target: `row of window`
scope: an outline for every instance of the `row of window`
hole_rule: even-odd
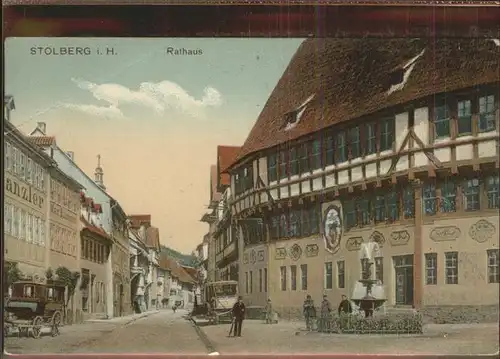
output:
[[[267,268],[263,268],[258,270],[258,277],[259,275],[258,282],[258,288],[259,292],[267,292],[268,288],[268,277]],[[246,294],[253,293],[254,286],[253,279],[253,271],[249,271],[251,272],[245,272],[245,290]]]
[[[414,192],[413,188],[409,186],[404,188],[394,186],[394,188],[378,190],[375,194],[367,194],[362,197],[349,199],[342,202],[344,215],[345,231],[355,227],[361,227],[382,222],[388,221],[392,222],[398,220],[402,217],[408,219],[414,217],[415,208],[414,197]]]
[[[285,212],[277,215],[271,216],[269,225],[270,239],[282,239],[294,237],[304,237],[314,235],[319,233],[319,229],[321,218],[321,206],[319,203],[315,203],[314,205],[297,210],[285,210]]]
[[[91,313],[97,310],[97,306],[100,302],[102,306],[106,304],[106,295],[105,297],[106,290],[106,286],[104,282],[99,282],[95,281],[97,282],[92,282],[90,290],[92,293],[92,302],[89,303],[89,295],[82,295],[82,311]]]
[[[444,252],[444,259],[445,276],[444,280],[445,284],[458,284],[459,270],[459,265],[458,252]],[[500,249],[491,249],[486,251],[487,273],[488,283],[499,283],[499,279]],[[434,285],[438,284],[438,257],[437,253],[425,253],[425,273],[427,285]],[[333,262],[325,262],[324,269],[324,289],[332,289],[334,284],[333,269]],[[337,261],[337,279],[336,288],[344,288],[345,284],[345,261]],[[384,274],[383,257],[374,258],[375,275],[375,279],[383,283]],[[361,265],[362,277],[366,266],[366,259],[361,259]],[[398,263],[395,258],[395,266],[408,265],[408,263]],[[292,281],[292,291],[294,286]]]
[[[46,170],[19,149],[7,142],[4,142],[4,157],[5,165],[4,170],[16,176],[41,191],[45,192],[45,186]]]
[[[422,199],[423,211],[425,215],[434,215],[438,213],[457,212],[457,203],[461,202],[463,211],[477,211],[485,209],[500,209],[500,187],[498,174],[481,179],[467,179],[461,181],[457,179],[447,179],[425,183],[422,189]],[[345,231],[355,227],[361,227],[375,224],[386,221],[396,221],[402,218],[407,219],[414,218],[415,209],[414,190],[410,186],[402,188],[396,186],[389,189],[381,189],[374,194],[343,201]]]
[[[270,154],[267,159],[267,170],[269,183],[275,181],[311,171],[335,164],[339,164],[360,157],[392,149],[395,136],[395,119],[392,117],[373,122],[357,125],[345,130],[335,131],[331,129],[317,134],[317,138],[298,145],[279,149],[277,153]]]
[[[76,254],[76,249],[74,243],[77,243],[78,232],[60,226],[54,223],[50,223],[50,229],[49,231],[50,235],[51,243],[56,244],[60,246],[60,248],[52,248],[55,250],[60,251],[66,254]]]
[[[333,262],[325,262],[324,269],[324,289],[332,289],[334,284],[333,267]],[[337,261],[337,275],[336,288],[342,289],[345,288],[345,261],[341,260],[342,261]]]
[[[462,208],[466,211],[477,211],[481,209],[496,209],[500,208],[500,196],[499,175],[487,176],[484,181],[476,178],[463,181],[448,180],[437,183],[426,183],[423,189],[423,203],[424,213],[428,215],[434,215],[438,212],[444,213],[457,211],[457,201],[462,200]],[[482,201],[483,193],[486,203]]]
[[[103,264],[107,260],[109,253],[109,247],[93,239],[84,237],[81,241],[81,257],[86,260],[94,262],[99,264]]]
[[[290,275],[288,276],[288,267],[284,266],[280,266],[280,287],[281,291],[286,291],[289,289],[292,291],[296,291],[298,286],[297,283],[298,276],[297,269],[298,269],[296,265],[292,265],[289,267],[290,271]],[[308,286],[308,269],[307,264],[300,264],[300,286],[301,290],[307,290]],[[288,288],[288,278],[290,278],[290,284]]]
[[[269,182],[287,178],[335,164],[343,163],[349,160],[392,149],[395,138],[395,117],[389,117],[376,122],[370,122],[354,126],[345,130],[335,131],[331,129],[318,133],[316,138],[304,143],[293,146],[286,144],[275,153],[269,155],[267,159],[267,173]],[[472,99],[463,99],[453,103],[449,101],[435,107],[433,123],[436,138],[449,138],[451,133],[451,113],[455,113],[452,117],[457,119],[457,132],[459,136],[472,134],[472,116],[478,114],[478,132],[487,132],[496,130],[495,113],[496,109],[495,96],[491,94]],[[235,175],[236,195],[241,193],[253,187],[253,167],[241,168]]]
[[[254,187],[253,172],[253,165],[251,164],[237,170],[234,176],[235,184],[235,194],[238,195],[244,192],[253,188]]]
[[[219,253],[223,251],[226,246],[233,242],[236,237],[237,239],[236,231],[238,230],[236,226],[234,225],[233,225],[223,230],[222,230],[221,234],[217,237],[216,236],[215,243],[216,253]]]
[[[80,209],[80,201],[78,193],[72,190],[67,186],[57,180],[51,179],[50,182],[50,196],[51,200],[68,209],[73,212],[78,212]]]
[[[459,263],[458,252],[445,252],[444,257],[444,263],[445,275],[444,280],[445,284],[459,284]],[[499,283],[499,273],[500,253],[499,249],[491,249],[486,251],[487,275],[488,283]],[[425,253],[425,262],[426,284],[429,285],[434,285],[438,284],[438,257],[437,253]]]
[[[436,139],[445,138],[449,138],[451,134],[451,122],[454,117],[457,122],[457,136],[472,135],[473,129],[472,116],[478,114],[478,132],[484,132],[495,131],[496,127],[495,113],[496,109],[495,100],[495,96],[491,94],[489,95],[471,99],[462,99],[455,102],[447,101],[435,107],[434,112],[434,130]]]
[[[43,246],[45,245],[45,238],[46,234],[45,229],[46,221],[43,219],[27,211],[9,203],[4,203],[4,233],[25,241],[31,243]]]

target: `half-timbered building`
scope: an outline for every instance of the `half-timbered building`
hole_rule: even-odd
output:
[[[310,293],[317,302],[326,293],[334,306],[339,303],[341,293],[351,297],[354,284],[361,276],[359,250],[362,243],[375,240],[382,247],[382,256],[375,259],[375,275],[384,285],[388,306],[415,306],[431,317],[459,313],[463,318],[480,320],[498,315],[499,279],[498,219],[499,199],[499,46],[491,39],[361,39],[307,39],[302,43],[273,91],[233,164],[226,169],[231,175],[231,210],[245,240],[245,250],[253,243],[260,243],[266,257],[266,289],[277,310],[286,315],[300,312],[305,295]],[[248,231],[242,223],[262,223],[263,230]]]
[[[220,169],[228,166],[235,159],[240,147],[234,146],[217,146],[217,175],[216,180],[217,192],[221,194],[218,202],[216,211],[217,217],[213,233],[215,249],[216,280],[234,280],[238,281],[239,276],[238,259],[238,238],[236,230],[237,228],[233,223],[231,214],[228,204],[231,198],[230,178],[227,173],[221,173]]]

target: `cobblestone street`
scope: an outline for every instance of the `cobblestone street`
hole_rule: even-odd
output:
[[[245,320],[243,327],[243,336],[239,338],[228,338],[229,324],[211,325],[199,325],[203,336],[199,336],[192,322],[186,319],[187,311],[178,311],[174,314],[170,309],[157,312],[150,312],[145,315],[90,322],[61,328],[61,335],[53,338],[48,334],[39,339],[19,337],[15,334],[5,338],[5,350],[11,354],[58,353],[171,353],[207,354],[214,351],[222,354],[255,354],[272,353],[279,354],[315,353],[430,354],[490,354],[498,351],[498,325],[491,324],[426,325],[423,335],[357,335],[325,334],[305,331],[303,323],[287,321],[272,325],[266,325],[257,320]]]
[[[203,326],[202,329],[220,354],[256,354],[273,353],[278,354],[319,353],[354,353],[387,354],[491,354],[498,351],[498,338],[499,332],[497,323],[489,324],[431,325],[426,326],[422,335],[362,335],[328,334],[313,332],[305,332],[303,323],[283,321],[273,325],[266,325],[257,320],[245,320],[243,326],[243,336],[239,338],[227,337],[230,324]]]
[[[62,327],[60,336],[54,337],[47,335],[37,339],[23,337],[19,338],[15,334],[5,339],[5,350],[9,353],[15,354],[54,353],[183,353],[204,354],[208,353],[191,322],[185,319],[186,311],[178,311],[174,314],[171,310],[165,310],[140,318],[119,318],[108,321],[102,321]]]

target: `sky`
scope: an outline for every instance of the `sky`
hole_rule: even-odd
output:
[[[35,128],[37,122],[46,122],[48,136],[56,136],[57,143],[64,151],[73,151],[75,161],[92,179],[99,154],[104,172],[104,182],[110,194],[118,200],[127,214],[151,214],[153,225],[160,229],[160,243],[189,254],[208,232],[208,225],[199,220],[208,211],[210,166],[216,163],[216,145],[242,145],[274,87],[303,39],[200,38],[196,39],[167,38],[147,39],[47,38],[10,38],[5,43],[5,93],[15,96],[16,109],[11,115],[11,120],[21,131],[28,133]]]

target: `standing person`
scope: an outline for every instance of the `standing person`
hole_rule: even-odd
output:
[[[350,302],[345,295],[342,295],[341,297],[341,301],[338,308],[338,311],[339,317],[342,313],[347,314],[351,314],[352,312],[352,306]]]
[[[266,306],[266,324],[272,324],[273,322],[273,312],[271,299],[268,299]]]
[[[313,321],[316,317],[316,307],[315,309],[314,303],[310,295],[307,295],[303,305],[303,314],[305,318],[306,322],[306,326],[307,330],[312,330],[313,328]]]
[[[321,304],[320,317],[320,323],[319,328],[318,328],[320,332],[329,332],[330,328],[330,320],[331,304],[327,298],[327,297],[326,293],[323,297],[323,300]]]
[[[246,309],[241,296],[239,296],[237,301],[234,305],[232,309],[232,314],[234,322],[234,336],[237,337],[235,336],[241,337],[242,325],[245,315],[245,311]]]

